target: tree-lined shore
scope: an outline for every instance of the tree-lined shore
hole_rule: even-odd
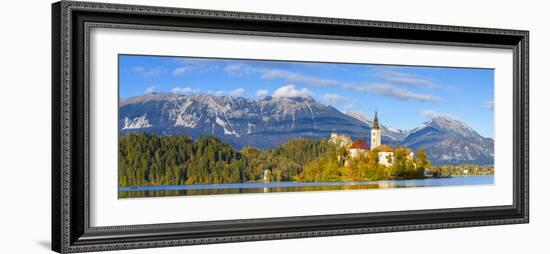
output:
[[[261,149],[246,147],[238,151],[215,137],[205,136],[194,141],[186,135],[170,136],[152,135],[142,133],[121,135],[119,139],[119,187],[132,186],[202,184],[243,183],[265,181],[330,182],[343,181],[358,181],[404,179],[424,179],[424,171],[432,167],[423,149],[418,150],[412,160],[407,159],[407,149],[395,147],[392,166],[385,166],[378,163],[378,154],[376,150],[370,151],[364,156],[348,159],[348,163],[344,163],[345,150],[324,140],[293,139],[272,149]],[[449,171],[441,168],[441,176]]]

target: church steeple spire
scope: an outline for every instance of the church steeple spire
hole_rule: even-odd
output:
[[[373,125],[371,131],[371,149],[373,149],[381,145],[381,132],[379,124],[378,116],[377,115],[377,111],[375,111],[375,117],[374,115]]]
[[[375,111],[374,121],[373,125],[373,129],[380,129],[378,120],[377,111]]]

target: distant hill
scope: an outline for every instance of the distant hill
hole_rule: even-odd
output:
[[[267,97],[258,100],[248,99],[240,97],[218,96],[204,94],[192,95],[178,95],[170,93],[151,93],[121,100],[119,112],[119,128],[122,133],[135,132],[157,133],[163,135],[186,134],[195,139],[205,135],[213,135],[238,148],[249,146],[261,148],[272,148],[290,139],[297,138],[315,139],[328,138],[333,131],[350,135],[354,139],[362,138],[363,135],[370,136],[372,122],[359,112],[343,113],[331,106],[323,104],[310,97]],[[426,147],[428,158],[435,164],[457,164],[462,163],[493,164],[493,139],[484,138],[460,121],[445,117],[437,117],[410,131],[399,130],[386,126],[381,126],[383,135],[382,143],[406,145],[416,150],[421,147]]]
[[[424,123],[419,127],[412,130],[402,142],[403,145],[416,149],[424,147],[429,158],[433,164],[459,164],[463,163],[484,164],[493,164],[494,156],[494,143],[493,139],[483,137],[465,124],[455,119],[448,117],[436,117]]]

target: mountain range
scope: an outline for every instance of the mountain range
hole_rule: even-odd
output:
[[[333,131],[349,135],[354,139],[369,137],[373,122],[362,113],[353,111],[344,113],[329,105],[323,104],[310,97],[266,97],[256,100],[239,97],[217,96],[207,94],[179,95],[172,93],[149,93],[144,95],[121,99],[119,103],[119,129],[121,133],[136,132],[156,133],[161,135],[186,134],[194,139],[206,135],[213,135],[237,148],[252,146],[260,148],[272,148],[292,138],[327,139]],[[417,149],[424,147],[429,159],[434,165],[467,163],[478,164],[493,164],[494,142],[491,138],[484,138],[461,121],[448,117],[438,116],[411,130],[401,130],[381,125],[382,143],[393,145],[401,145]]]

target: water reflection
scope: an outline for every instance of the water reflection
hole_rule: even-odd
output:
[[[161,197],[170,196],[183,196],[206,195],[257,193],[284,192],[317,191],[348,190],[395,188],[426,187],[433,186],[452,186],[494,184],[494,175],[485,175],[483,176],[460,176],[449,178],[406,180],[395,180],[377,181],[355,182],[306,183],[286,182],[229,184],[211,185],[193,185],[159,186],[125,187],[119,187],[119,198]]]

